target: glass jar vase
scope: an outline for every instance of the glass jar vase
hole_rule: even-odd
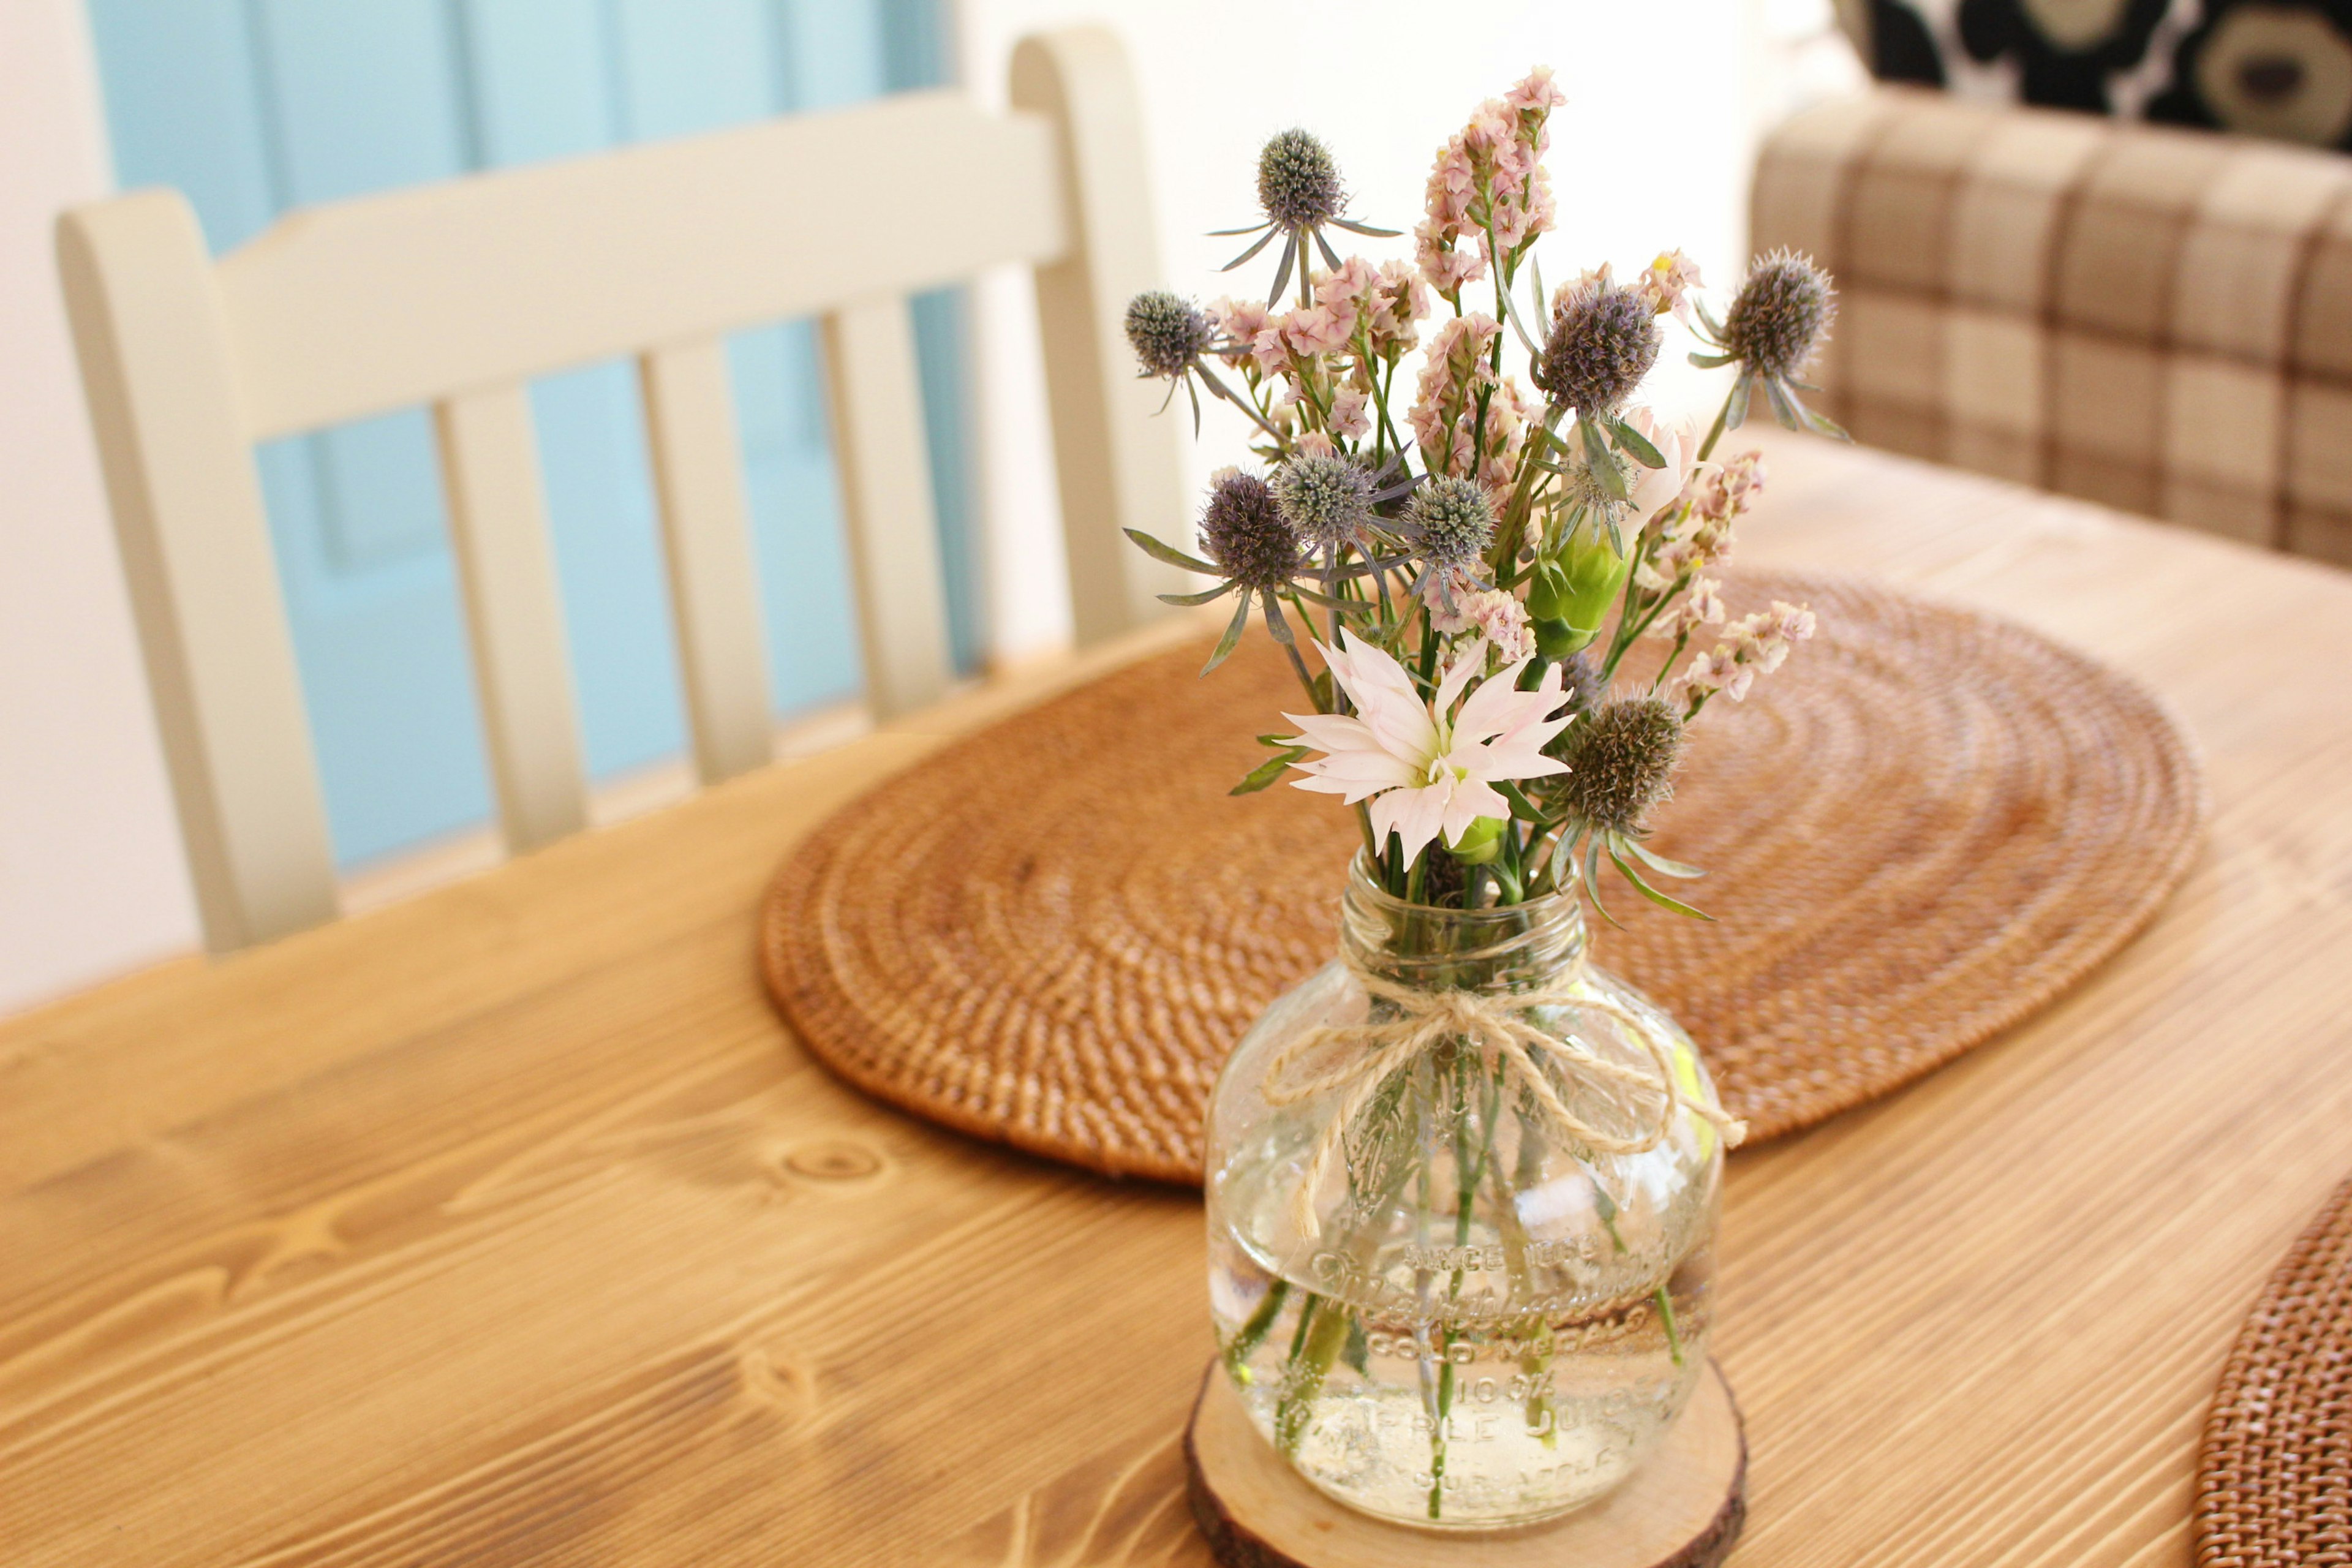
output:
[[[1359,861],[1343,897],[1339,957],[1272,1005],[1234,1050],[1213,1091],[1207,1152],[1211,1300],[1223,1362],[1260,1433],[1308,1482],[1368,1514],[1420,1526],[1495,1529],[1533,1522],[1591,1502],[1624,1479],[1669,1430],[1702,1373],[1714,1315],[1713,1260],[1726,1128],[1703,1062],[1670,1016],[1590,962],[1580,904],[1568,894],[1467,911],[1407,904],[1381,889]]]

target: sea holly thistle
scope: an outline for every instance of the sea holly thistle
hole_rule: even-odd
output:
[[[1701,301],[1699,268],[1673,249],[1622,278],[1599,266],[1547,292],[1537,249],[1557,215],[1544,158],[1559,91],[1541,69],[1481,107],[1436,155],[1409,259],[1340,255],[1330,232],[1391,237],[1346,216],[1347,192],[1331,149],[1304,130],[1280,132],[1262,147],[1255,174],[1262,222],[1226,233],[1255,237],[1229,272],[1279,247],[1267,291],[1200,305],[1165,290],[1138,296],[1125,321],[1142,375],[1185,384],[1198,424],[1203,391],[1248,420],[1256,468],[1215,475],[1201,515],[1199,553],[1135,532],[1149,553],[1214,581],[1170,603],[1237,602],[1207,668],[1232,655],[1255,611],[1296,672],[1310,710],[1259,737],[1268,754],[1234,790],[1250,794],[1287,778],[1355,807],[1370,868],[1391,894],[1412,902],[1478,907],[1573,889],[1600,909],[1603,864],[1649,900],[1696,915],[1658,884],[1698,874],[1648,847],[1649,816],[1668,796],[1686,730],[1717,698],[1738,702],[1815,629],[1811,611],[1787,603],[1732,621],[1716,576],[1765,479],[1755,453],[1716,462],[1713,448],[1760,395],[1786,425],[1843,435],[1798,400],[1803,369],[1835,315],[1832,281],[1807,258],[1784,252],[1759,258],[1719,320]],[[1701,335],[1700,365],[1737,368],[1729,393],[1704,441],[1643,405],[1642,387],[1664,350],[1666,316]],[[1645,638],[1665,652],[1637,679],[1620,667]]]
[[[1706,444],[1709,450],[1723,433],[1738,428],[1748,417],[1754,395],[1760,389],[1781,426],[1846,439],[1844,430],[1799,401],[1798,392],[1819,390],[1800,379],[1820,342],[1825,339],[1836,311],[1835,289],[1829,275],[1803,255],[1784,248],[1759,258],[1720,322],[1701,304],[1698,313],[1713,353],[1693,353],[1690,363],[1704,369],[1738,364],[1739,373]]]
[[[1343,216],[1348,199],[1334,156],[1318,138],[1303,129],[1292,128],[1271,137],[1261,149],[1257,172],[1257,194],[1265,221],[1234,229],[1213,231],[1213,238],[1256,235],[1255,240],[1223,269],[1230,272],[1252,260],[1278,237],[1285,241],[1267,300],[1269,309],[1282,298],[1295,270],[1299,281],[1301,307],[1313,303],[1308,274],[1317,253],[1334,272],[1343,265],[1324,231],[1328,226],[1369,237],[1394,237],[1399,231],[1374,227]]]

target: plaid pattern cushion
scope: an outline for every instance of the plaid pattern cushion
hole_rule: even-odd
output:
[[[1815,367],[1823,408],[1860,439],[2257,542],[2352,565],[2352,160],[2343,155],[1885,87],[1805,111],[1769,137],[1754,174],[1752,227],[1757,250],[1789,246],[1810,252],[1837,276],[1843,298],[1839,329]]]

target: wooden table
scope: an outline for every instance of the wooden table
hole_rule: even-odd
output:
[[[1177,1436],[1209,1347],[1196,1197],[1093,1179],[934,1131],[847,1092],[794,1047],[754,978],[751,915],[763,879],[789,843],[873,780],[1071,672],[1064,668],[403,905],[224,963],[178,962],[0,1027],[0,1560],[12,1564],[1093,1564],[1202,1562],[1180,1500]],[[2352,1159],[2352,576],[1876,455],[1775,442],[1773,493],[1746,547],[1750,561],[1867,570],[2039,626],[2143,677],[2175,702],[2206,751],[2216,806],[2210,847],[2159,922],[2071,1000],[1896,1099],[1734,1161],[1726,1229],[1721,1352],[1750,1421],[1753,1516],[1739,1563],[2185,1563],[2195,1451],[2211,1384],[2239,1320],[2280,1252]]]

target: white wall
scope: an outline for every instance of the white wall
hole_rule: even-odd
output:
[[[0,1013],[191,946],[197,930],[56,279],[50,230],[58,209],[104,193],[110,184],[93,69],[79,0],[0,0]]]
[[[1545,252],[1554,272],[1607,258],[1627,267],[1678,244],[1719,279],[1737,270],[1752,132],[1805,96],[1849,84],[1854,69],[1841,49],[1801,47],[1825,25],[1824,0],[957,0],[963,75],[983,100],[1000,103],[1012,43],[1031,28],[1105,20],[1123,36],[1135,60],[1151,136],[1168,284],[1206,297],[1244,285],[1213,276],[1233,247],[1202,231],[1250,222],[1255,150],[1270,132],[1300,122],[1331,142],[1367,219],[1409,229],[1432,154],[1475,105],[1539,62],[1554,65],[1571,101],[1555,119],[1553,168],[1564,219]],[[110,184],[101,115],[80,0],[0,0],[0,1014],[193,946],[196,927],[55,279],[50,229],[58,209],[103,193]],[[981,414],[993,636],[1000,656],[1016,658],[1065,642],[1068,625],[1027,279],[1003,274],[982,281]],[[1240,429],[1213,408],[1194,475],[1239,455]]]
[[[1570,101],[1554,115],[1550,168],[1562,219],[1540,249],[1548,279],[1608,260],[1622,271],[1671,247],[1686,250],[1713,284],[1735,279],[1743,260],[1747,174],[1757,132],[1802,100],[1859,80],[1850,52],[1827,37],[1827,0],[960,0],[961,73],[978,96],[1001,104],[1012,46],[1028,30],[1096,20],[1119,33],[1134,63],[1150,132],[1167,286],[1204,300],[1271,283],[1270,257],[1226,278],[1215,272],[1245,243],[1203,236],[1254,222],[1255,154],[1265,137],[1294,123],[1311,129],[1334,149],[1361,219],[1408,232],[1420,216],[1423,184],[1434,154],[1484,98],[1498,95],[1537,64],[1551,65]],[[1027,279],[1005,274],[983,281],[979,330],[992,626],[999,647],[1014,655],[1067,638],[1067,599],[1049,565],[1059,550]],[[1243,458],[1244,426],[1238,414],[1212,405],[1193,477]],[[1692,405],[1721,386],[1690,369],[1671,343],[1653,395],[1667,406]],[[1355,241],[1367,256],[1410,255],[1408,238]]]

